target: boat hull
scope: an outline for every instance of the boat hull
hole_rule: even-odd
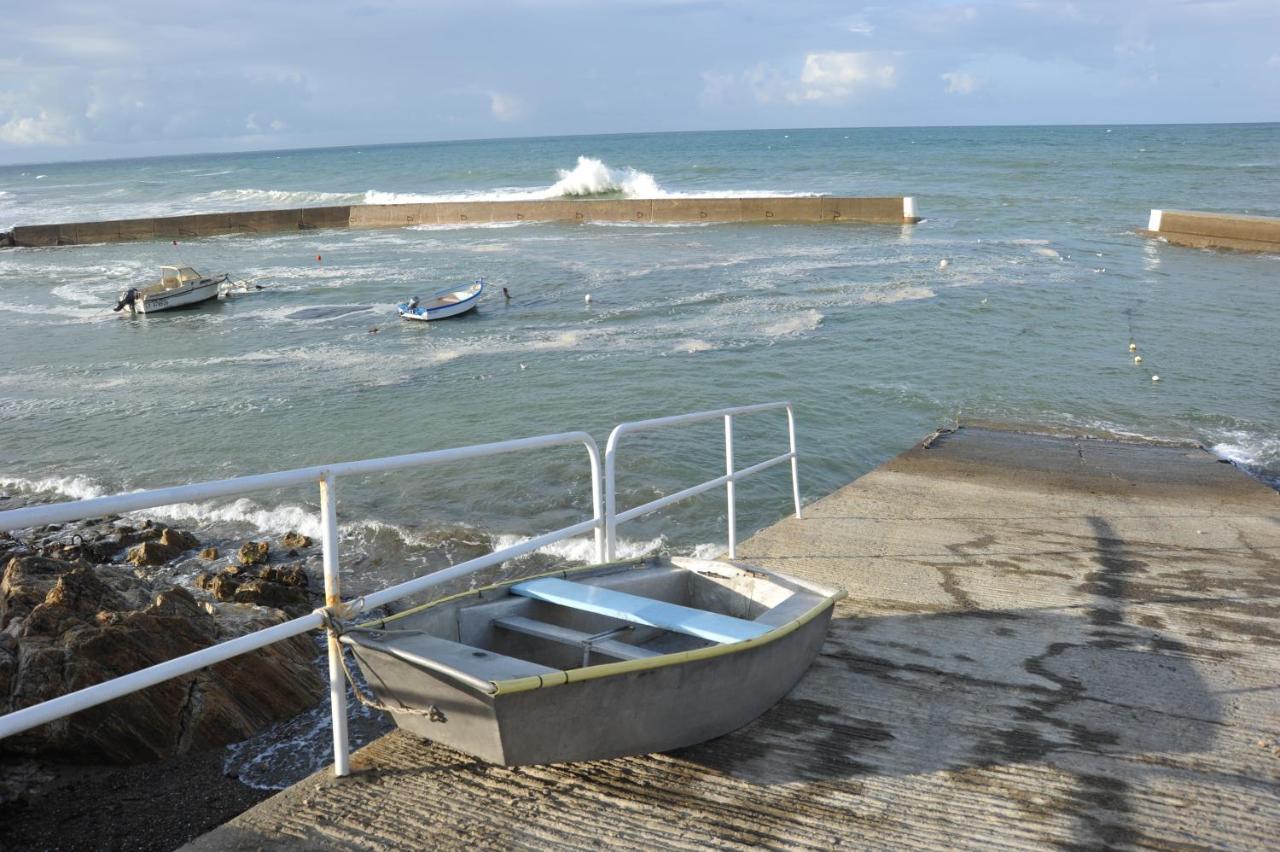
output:
[[[176,291],[140,296],[136,302],[136,310],[140,313],[153,313],[165,310],[191,306],[216,298],[219,291],[219,286],[224,279],[208,279],[192,287]]]
[[[440,722],[419,715],[395,714],[397,725],[422,737],[446,744],[495,764],[511,766],[583,761],[668,751],[720,737],[749,724],[780,701],[796,685],[820,650],[831,618],[831,609],[782,639],[728,655],[507,695],[485,696],[480,702],[467,700],[466,690],[447,685],[433,700],[448,721]],[[469,715],[468,724],[447,729],[458,720],[450,718],[450,713]]]
[[[795,686],[821,650],[836,601],[832,597],[807,614],[801,623],[777,631],[777,635],[721,647],[715,655],[679,654],[600,666],[601,674],[580,668],[581,679],[497,694],[443,672],[429,671],[364,641],[349,642],[371,688],[385,706],[415,708],[409,712],[391,710],[396,724],[407,731],[467,753],[493,764],[510,766],[570,762],[667,751],[714,739],[747,725],[777,703]]]
[[[475,309],[478,304],[478,298],[474,298],[458,304],[424,310],[420,313],[401,309],[399,314],[403,319],[417,321],[430,321],[462,315]]]

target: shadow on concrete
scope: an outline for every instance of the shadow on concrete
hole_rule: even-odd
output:
[[[1135,602],[1133,577],[1146,566],[1130,555],[1105,519],[1089,518],[1095,537],[1094,570],[1080,578],[1081,605],[1071,607],[958,611],[834,620],[822,653],[796,690],[754,723],[730,735],[676,752],[677,757],[755,785],[795,784],[818,795],[824,785],[867,777],[948,774],[951,782],[967,787],[989,785],[993,794],[1023,802],[1031,818],[1038,810],[1066,814],[1079,822],[1078,838],[1088,846],[1141,842],[1130,822],[1129,787],[1144,776],[1133,755],[1205,752],[1213,748],[1222,714],[1219,702],[1197,672],[1185,645],[1152,625],[1149,611],[1138,622],[1126,618],[1126,606]],[[986,769],[1010,764],[1043,764],[1068,777],[1067,792],[1057,797]]]

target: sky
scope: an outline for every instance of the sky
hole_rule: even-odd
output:
[[[816,0],[281,0],[45,0],[8,8],[0,34],[0,164],[175,154],[482,138],[685,130],[934,125],[1256,122],[1280,120],[1280,0],[969,0],[893,0],[877,3]]]

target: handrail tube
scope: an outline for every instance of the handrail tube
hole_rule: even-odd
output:
[[[724,415],[725,450],[725,462],[727,481],[726,486],[728,541],[728,555],[730,559],[736,559],[736,511],[733,440],[733,415]]]
[[[440,450],[302,468],[102,497],[9,510],[0,513],[0,532],[120,513],[197,500],[205,500],[316,482],[326,473],[336,476],[381,473],[399,469],[581,442],[586,445],[598,478],[599,451],[594,439],[584,431],[569,432]]]
[[[631,432],[651,430],[668,426],[681,425],[725,417],[727,468],[732,468],[732,417],[782,408],[786,410],[792,467],[792,487],[796,510],[796,516],[800,518],[800,505],[793,410],[790,401],[777,401],[621,423],[613,429],[607,441],[604,458],[605,502],[605,560],[616,559],[618,523],[657,509],[724,483],[731,493],[733,484],[742,473],[727,472],[725,476],[621,513],[617,512],[616,499],[616,455],[619,442],[622,436]],[[734,494],[729,493],[730,555],[735,552]],[[746,469],[754,473],[759,466]]]
[[[318,611],[309,614],[168,660],[40,703],[0,716],[0,738],[4,738],[176,677],[321,627],[322,617]]]
[[[665,426],[696,422],[718,418],[728,415],[743,415],[790,406],[788,401],[776,401],[714,410],[661,417],[638,421],[632,421],[620,424],[611,433],[610,442],[614,435],[660,428]]]
[[[329,674],[329,687],[335,761],[335,774],[340,777],[349,774],[349,743],[347,727],[346,685],[341,647],[336,633],[330,628],[325,635]],[[322,538],[323,575],[326,607],[338,607],[341,599],[335,479],[331,472],[325,472],[320,479],[320,507]]]
[[[732,477],[735,482],[782,463],[788,460],[793,460],[792,453],[784,453],[772,459],[767,460],[743,469],[736,471]]]
[[[576,524],[556,531],[532,538],[522,543],[416,578],[359,598],[347,605],[352,614],[370,610],[399,599],[425,590],[471,572],[485,568],[534,551],[546,545],[593,529],[596,525],[594,519]]]
[[[629,520],[654,511],[725,484],[732,480],[728,474],[716,478],[665,496],[617,514],[616,521],[620,522]]]
[[[740,480],[791,459],[790,452],[735,472],[731,475],[727,474],[672,494],[624,511],[616,514],[616,521],[620,522],[630,520],[713,488]]]
[[[788,423],[789,449],[791,457],[793,499],[796,519],[802,519],[802,509],[799,488],[798,457],[794,412],[789,404],[786,408]]]

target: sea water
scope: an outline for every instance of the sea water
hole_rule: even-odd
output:
[[[809,224],[579,225],[537,223],[331,231],[0,251],[0,507],[580,429],[603,441],[616,422],[783,398],[795,403],[803,499],[822,497],[942,426],[972,419],[1198,442],[1267,482],[1280,482],[1280,256],[1181,249],[1136,235],[1152,207],[1280,215],[1280,125],[1272,125],[847,129],[620,135],[362,147],[0,167],[0,226],[307,205],[501,199],[838,194],[915,196],[923,222],[913,226]],[[339,482],[346,591],[360,593],[589,517],[591,494],[584,452],[570,447]],[[628,437],[619,451],[621,509],[723,473],[723,426],[717,423]],[[316,490],[295,489],[148,512],[222,546],[287,531],[318,532]],[[726,542],[724,494],[719,490],[620,528],[624,551],[720,552]],[[111,312],[119,291],[148,282],[173,263],[249,280],[263,288],[190,310],[145,316]],[[491,285],[476,313],[435,324],[399,321],[394,304],[481,277]],[[789,473],[783,465],[738,486],[741,537],[789,512]],[[786,451],[785,417],[776,413],[740,418],[736,456],[740,467]],[[587,559],[592,550],[586,537],[551,547],[551,558]]]

